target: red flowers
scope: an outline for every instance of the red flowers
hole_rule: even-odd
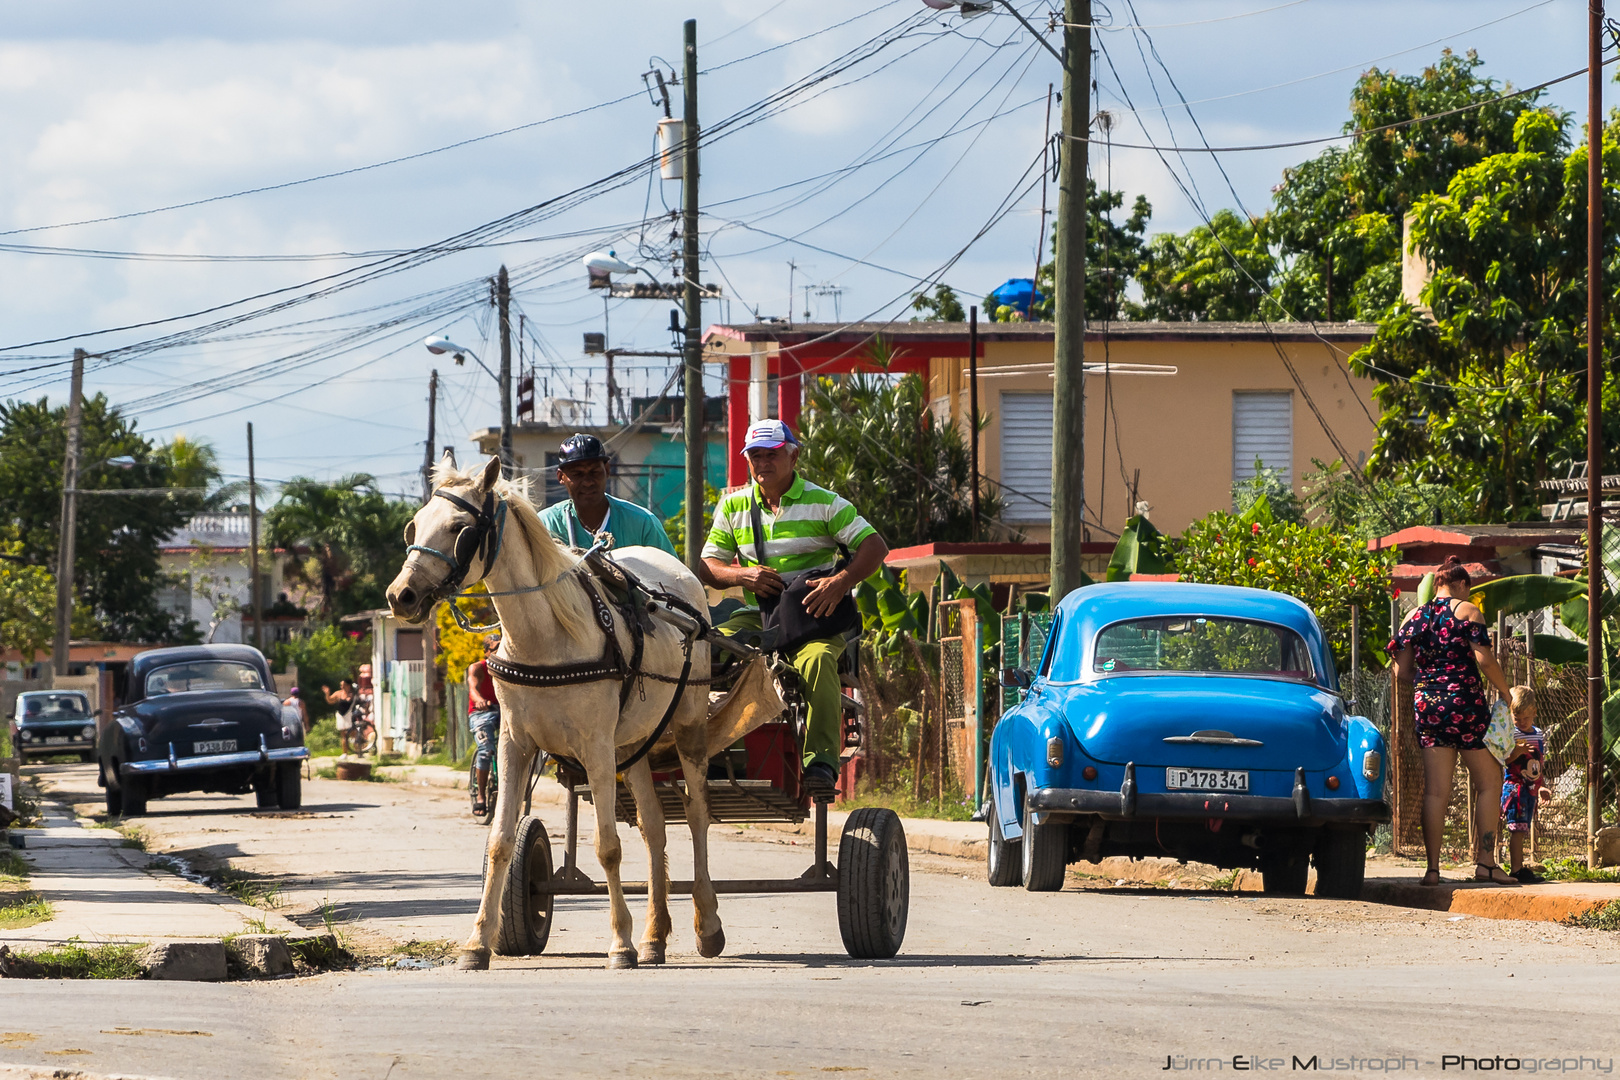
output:
[[[1247,564],[1251,567],[1255,567],[1257,564],[1257,560],[1252,557],[1247,560]]]
[[[1257,522],[1252,524],[1251,529],[1251,533],[1254,535],[1258,535],[1261,531],[1261,525]]]

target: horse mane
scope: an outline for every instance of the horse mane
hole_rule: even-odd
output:
[[[542,583],[551,583],[575,566],[575,558],[550,535],[533,504],[529,477],[496,480],[494,492],[508,507],[508,526],[504,542],[507,547],[520,538]],[[587,597],[582,587],[568,583],[559,587],[546,589],[533,594],[548,603],[555,618],[565,633],[576,641],[583,638],[594,621]],[[432,475],[433,486],[454,489],[479,486],[483,466],[461,471],[444,459],[435,466]]]

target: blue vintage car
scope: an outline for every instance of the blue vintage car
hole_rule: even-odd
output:
[[[1120,583],[1089,586],[1066,596],[1056,611],[1037,670],[1004,672],[1004,683],[1028,688],[1021,701],[1001,718],[992,735],[987,769],[990,883],[1039,891],[1060,889],[1070,860],[1154,856],[1260,870],[1267,893],[1304,894],[1311,860],[1317,865],[1316,895],[1355,898],[1362,887],[1368,831],[1391,816],[1385,800],[1386,752],[1383,737],[1366,718],[1346,714],[1331,653],[1312,611],[1290,595],[1244,588],[1188,584]]]

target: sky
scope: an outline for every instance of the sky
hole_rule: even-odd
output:
[[[668,350],[669,304],[590,293],[580,256],[604,248],[666,280],[680,183],[659,180],[649,162],[661,113],[641,75],[681,63],[683,18],[697,19],[702,166],[704,280],[720,284],[726,299],[705,304],[705,323],[787,315],[821,321],[902,318],[913,291],[941,280],[971,301],[1036,266],[1048,85],[1060,81],[1056,60],[1005,12],[965,20],[909,0],[630,0],[593,4],[504,0],[262,0],[252,3],[64,1],[0,7],[0,12],[0,399],[65,399],[72,348],[88,350],[86,393],[104,393],[155,440],[184,436],[213,443],[229,480],[247,474],[245,424],[254,423],[257,474],[271,485],[293,477],[372,473],[386,492],[419,493],[430,371],[441,373],[437,440],[468,460],[470,431],[498,423],[498,384],[478,366],[428,354],[422,338],[444,332],[495,366],[498,353],[487,279],[508,265],[525,363],[534,363],[542,396],[586,399],[601,420],[604,370],[582,351],[582,332],[605,330],[615,348]],[[1098,5],[1097,105],[1112,114],[1115,141],[1192,147],[1200,140],[1177,89],[1212,146],[1270,144],[1339,134],[1355,78],[1371,66],[1413,74],[1448,48],[1479,51],[1484,73],[1519,88],[1568,74],[1586,63],[1585,0],[1114,0]],[[1168,158],[1188,179],[1189,199],[1153,150],[1092,148],[1092,176],[1153,205],[1150,232],[1187,230],[1222,206],[1262,212],[1284,169],[1322,150],[1311,147]],[[626,395],[658,394],[670,373],[662,359],[620,364]],[[1545,99],[1585,120],[1585,79],[1555,85]],[[1038,29],[1052,4],[1015,0]]]

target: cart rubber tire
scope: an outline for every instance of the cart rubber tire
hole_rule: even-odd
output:
[[[301,796],[302,774],[299,761],[285,761],[276,766],[275,790],[276,804],[283,810],[298,810],[301,806]]]
[[[554,894],[532,892],[532,886],[551,879],[554,871],[548,835],[540,818],[524,815],[516,827],[513,857],[500,892],[500,929],[494,945],[495,954],[510,956],[534,956],[542,954],[547,944],[553,920]],[[486,848],[483,873],[487,877],[489,866]]]
[[[1020,861],[1021,881],[1026,892],[1060,891],[1065,878],[1068,835],[1067,822],[1035,823],[1026,798]]]
[[[838,866],[837,909],[841,935],[848,955],[857,959],[888,959],[896,955],[904,939],[909,910],[909,860],[903,827],[896,813],[886,808],[865,807],[852,812],[844,825],[839,849]]]
[[[1314,855],[1317,872],[1315,895],[1319,897],[1354,900],[1359,898],[1364,883],[1366,863],[1366,832],[1360,828],[1330,828],[1324,829]]]
[[[1297,854],[1261,855],[1259,868],[1262,876],[1262,886],[1264,894],[1277,895],[1302,896],[1306,893],[1310,861],[1308,855],[1302,852]]]
[[[106,811],[109,816],[118,817],[123,815],[123,790],[112,781],[116,780],[116,765],[109,762],[102,765],[102,777],[104,784]],[[113,780],[108,780],[109,774]]]
[[[146,783],[142,778],[135,776],[121,777],[121,788],[122,816],[127,817],[140,816],[146,814],[149,795]]]
[[[275,808],[279,805],[278,798],[278,774],[279,766],[272,765],[268,769],[254,775],[252,783],[257,808],[262,809]]]
[[[1019,883],[1021,872],[1021,845],[1019,840],[1009,840],[1004,836],[994,795],[992,791],[987,815],[989,835],[987,850],[987,882],[994,887],[1009,887]]]

